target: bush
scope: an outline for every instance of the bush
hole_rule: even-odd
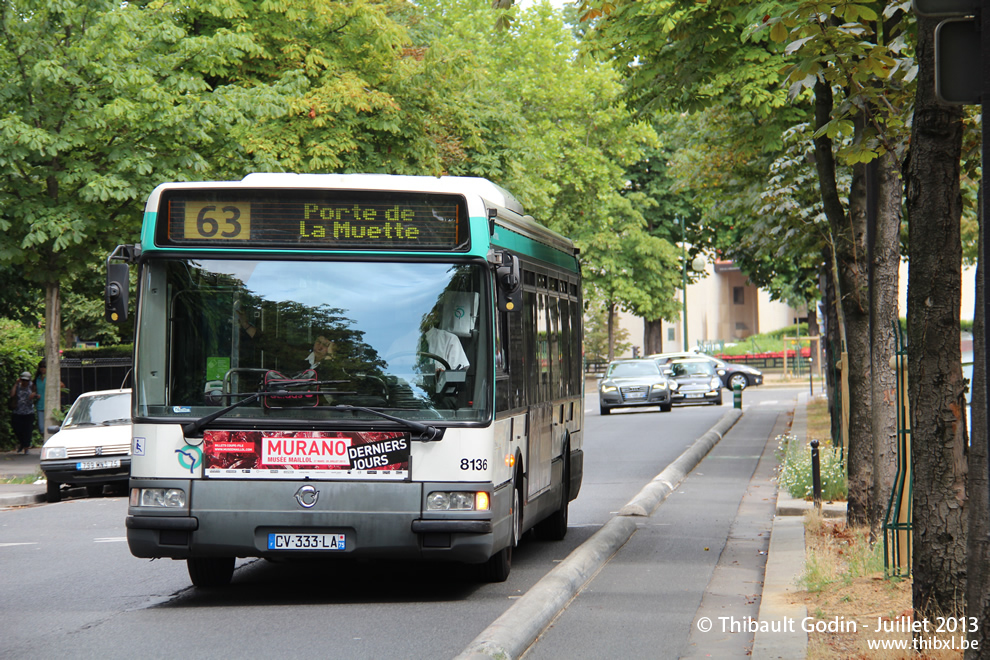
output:
[[[61,354],[62,359],[75,358],[82,359],[105,358],[131,358],[133,354],[133,344],[121,344],[117,345],[95,347],[64,349]]]
[[[0,342],[0,385],[3,389],[3,395],[0,400],[0,450],[13,450],[17,444],[10,426],[10,400],[9,393],[21,372],[28,371],[34,374],[43,354],[44,343],[42,331],[8,319],[0,318],[0,336],[4,340]]]
[[[811,464],[811,450],[809,446],[801,442],[794,435],[778,436],[778,454],[783,459],[778,479],[779,486],[795,498],[809,500],[813,498],[813,482]],[[832,447],[830,441],[825,441],[819,448],[822,499],[828,501],[842,501],[847,499],[847,480],[844,466],[838,448]]]

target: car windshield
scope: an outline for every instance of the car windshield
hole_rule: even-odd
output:
[[[632,377],[655,376],[660,374],[658,366],[653,362],[626,362],[624,363],[616,363],[611,366],[609,370],[609,377],[616,378]]]
[[[714,368],[710,363],[706,362],[694,361],[696,362],[674,362],[672,366],[672,372],[675,377],[682,376],[702,376],[714,374]]]
[[[257,394],[255,399],[226,413],[222,419],[287,420],[356,419],[381,420],[372,413],[344,406],[372,408],[406,419],[482,422],[490,417],[492,358],[489,315],[484,304],[490,274],[483,263],[197,260],[151,260],[143,271],[136,370],[138,416],[199,418]]]
[[[130,423],[130,393],[111,393],[80,396],[72,406],[61,428],[70,428],[79,426],[112,425]]]

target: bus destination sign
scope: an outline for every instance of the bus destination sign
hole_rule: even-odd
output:
[[[318,249],[453,250],[461,251],[468,249],[469,237],[466,206],[463,197],[457,195],[407,192],[271,191],[245,191],[232,194],[228,191],[174,190],[163,193],[156,236],[159,245],[237,247],[285,247]]]

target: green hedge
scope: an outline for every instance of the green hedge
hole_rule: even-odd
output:
[[[105,358],[131,358],[133,353],[133,344],[121,344],[119,345],[83,348],[64,349],[61,354],[63,359],[69,358],[80,359]]]
[[[3,394],[0,398],[0,451],[13,451],[17,445],[10,426],[11,413],[9,392],[22,372],[28,371],[34,374],[39,363],[43,357],[44,340],[42,331],[5,318],[0,318],[0,384],[3,389]]]

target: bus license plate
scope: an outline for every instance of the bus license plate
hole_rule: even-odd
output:
[[[281,533],[269,533],[268,538],[268,550],[298,550],[321,551],[344,551],[346,544],[345,534],[303,534]]]
[[[81,461],[76,464],[76,469],[81,471],[84,470],[111,469],[120,467],[120,459],[113,459],[111,460],[89,461]]]

